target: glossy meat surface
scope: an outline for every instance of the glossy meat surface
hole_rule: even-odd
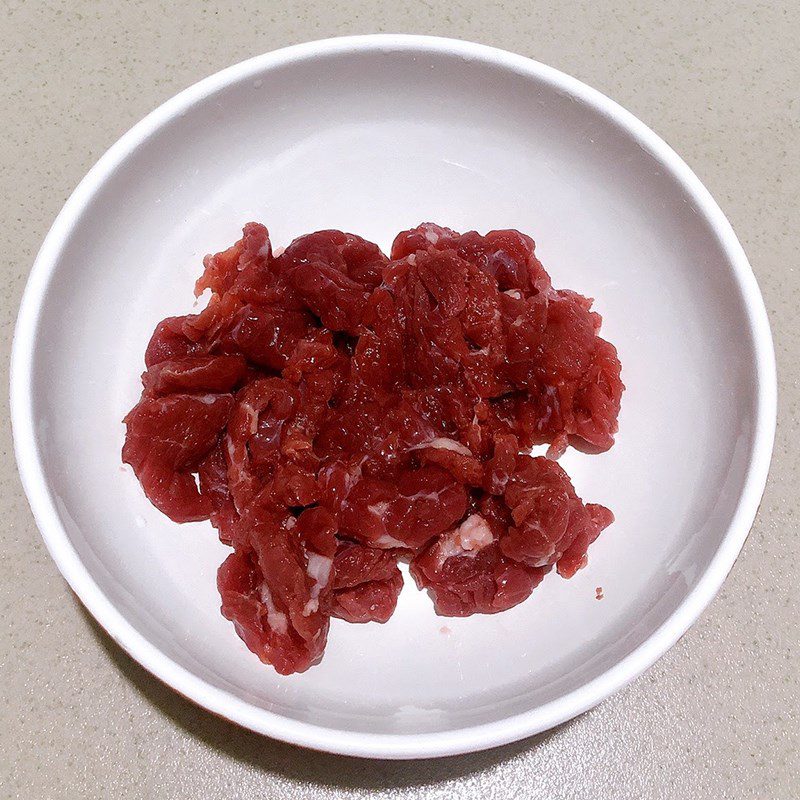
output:
[[[525,600],[551,569],[568,578],[586,563],[588,548],[614,517],[604,506],[583,503],[557,459],[569,445],[595,453],[613,446],[623,389],[616,349],[599,336],[601,321],[590,300],[570,290],[555,290],[529,236],[513,230],[463,234],[428,222],[396,236],[389,257],[360,236],[331,230],[300,236],[277,256],[264,225],[247,223],[241,241],[206,259],[195,292],[211,294],[201,313],[165,319],[156,328],[146,350],[142,398],[125,418],[127,433],[123,453],[152,503],[176,522],[209,519],[231,552],[217,573],[223,612],[251,652],[283,674],[303,671],[322,659],[332,616],[353,623],[386,622],[394,611],[404,582],[398,563],[405,560],[417,585],[429,593],[437,614],[452,616],[500,612]],[[534,444],[549,444],[548,458],[526,455]]]

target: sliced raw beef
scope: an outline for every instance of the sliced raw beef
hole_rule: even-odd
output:
[[[375,244],[349,233],[329,229],[299,237],[276,254],[265,226],[249,222],[235,245],[206,259],[194,292],[209,298],[199,313],[166,318],[156,328],[146,350],[142,398],[127,416],[123,460],[132,465],[148,498],[175,522],[210,519],[222,542],[234,549],[217,574],[223,612],[251,651],[282,674],[303,671],[323,657],[331,617],[353,623],[386,622],[394,612],[404,580],[397,561],[407,561],[416,584],[429,593],[437,614],[452,616],[499,612],[523,602],[551,569],[568,578],[586,563],[588,548],[614,517],[603,505],[584,504],[556,459],[571,445],[586,452],[606,451],[614,442],[623,388],[616,348],[599,336],[601,319],[586,296],[555,288],[535,252],[534,240],[516,230],[462,233],[429,222],[397,234],[388,259]],[[534,458],[526,453],[534,444],[548,444],[548,458]]]

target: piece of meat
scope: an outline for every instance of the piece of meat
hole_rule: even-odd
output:
[[[546,458],[520,455],[514,472],[509,481],[502,499],[510,512],[513,523],[499,541],[501,551],[509,558],[532,567],[548,567],[556,565],[561,576],[569,577],[584,564],[587,548],[613,519],[613,515],[601,506],[585,506],[576,494],[568,476],[558,464]]]
[[[314,442],[314,450],[323,459],[360,457],[362,473],[387,479],[395,478],[401,470],[409,467],[420,446],[436,437],[437,431],[416,405],[414,399],[400,394],[382,404],[361,387],[351,387],[350,395],[338,399],[333,408],[327,409],[323,423]]]
[[[220,329],[213,346],[215,351],[241,353],[251,363],[261,368],[280,370],[286,366],[301,340],[313,334],[316,328],[313,316],[308,311],[287,309],[274,305],[265,305],[254,303],[245,303],[237,308],[226,321],[225,326]]]
[[[237,394],[236,401],[227,429],[225,441],[229,488],[238,512],[243,513],[262,487],[264,483],[274,472],[280,450],[282,430],[294,413],[297,400],[293,387],[279,378],[265,378],[250,383]]]
[[[203,259],[204,273],[195,284],[195,295],[199,296],[207,289],[218,295],[223,295],[232,288],[243,271],[250,270],[266,271],[272,259],[272,250],[268,231],[264,225],[250,222],[244,226],[242,239],[226,250],[213,255],[208,255]]]
[[[579,513],[575,515],[574,522],[575,537],[556,564],[559,575],[564,578],[570,578],[580,569],[587,565],[588,560],[587,549],[595,541],[602,531],[614,521],[614,515],[609,509],[601,505],[588,503],[585,507],[585,513]]]
[[[403,379],[413,388],[454,385],[460,390],[464,387],[479,399],[498,395],[510,387],[501,369],[505,354],[505,335],[500,307],[501,297],[493,278],[475,265],[463,259],[452,249],[419,250],[392,264],[385,271],[383,285],[374,291],[364,319],[381,347],[372,347],[372,352],[387,359],[379,369],[373,360],[372,373],[396,374],[402,352]],[[397,322],[387,324],[386,318]]]
[[[394,613],[399,595],[403,587],[403,575],[399,571],[383,581],[368,581],[335,592],[332,600],[331,615],[351,623],[362,623],[371,622],[386,623]]]
[[[161,362],[178,359],[206,352],[203,343],[195,341],[185,335],[184,328],[187,316],[166,318],[158,324],[147,346],[145,354],[145,364],[148,369]]]
[[[391,248],[391,259],[400,260],[419,251],[428,251],[432,249],[455,249],[460,238],[460,234],[453,230],[433,223],[428,222],[420,224],[416,228],[400,232],[395,238]]]
[[[518,440],[515,436],[506,434],[499,434],[494,437],[493,446],[493,455],[483,464],[483,487],[488,494],[496,495],[503,494],[510,478],[516,469],[517,456],[520,449]]]
[[[247,361],[241,356],[186,355],[182,358],[160,361],[149,368],[141,377],[145,391],[154,395],[164,395],[176,393],[214,393],[231,392],[243,382],[247,374]]]
[[[614,435],[618,429],[618,418],[624,386],[620,378],[621,367],[615,347],[605,340],[597,338],[591,364],[587,372],[582,377],[573,397],[574,435],[600,450],[608,450],[614,444]]]
[[[496,280],[499,291],[546,292],[551,285],[549,276],[535,255],[535,242],[529,237],[516,230],[494,230],[483,236],[475,231],[460,234],[448,228],[431,223],[424,223],[416,228],[402,232],[395,238],[391,251],[391,259],[401,259],[418,251],[443,250],[455,250],[459,257],[476,265]]]
[[[433,601],[436,613],[445,616],[468,616],[475,613],[496,613],[510,608],[526,599],[541,581],[548,568],[531,566],[513,561],[504,555],[497,542],[498,534],[490,519],[480,513],[472,513],[457,526],[438,538],[412,560],[410,570],[419,588],[427,590]]]
[[[200,492],[203,497],[207,499],[210,509],[209,517],[212,524],[216,529],[220,539],[224,544],[233,545],[235,540],[239,515],[235,507],[228,483],[228,464],[226,458],[224,444],[222,439],[198,465],[198,479]]]
[[[349,360],[335,344],[330,333],[318,333],[299,342],[282,373],[285,380],[297,387],[298,401],[294,423],[288,430],[283,445],[283,454],[295,461],[314,464],[318,461],[313,452],[313,444],[325,419],[331,412],[331,404],[335,403],[349,376]]]
[[[484,467],[467,446],[456,439],[441,436],[432,438],[429,441],[413,446],[422,462],[428,464],[435,464],[447,470],[459,482],[469,486],[480,486],[483,481]]]
[[[398,597],[403,585],[402,575],[397,567],[398,551],[368,547],[351,542],[343,541],[339,545],[334,561],[334,572],[333,589],[330,601],[330,615],[355,623],[374,622],[384,623],[390,618],[395,609]]]
[[[374,288],[381,283],[384,268],[389,261],[377,245],[356,235],[336,230],[323,230],[317,232],[301,236],[292,241],[281,257],[283,261],[282,269],[287,270],[300,263],[311,264],[320,264],[331,267],[366,289]]]
[[[173,394],[162,397],[145,395],[126,417],[127,433],[121,459],[132,467],[149,500],[172,520],[178,522],[196,521],[208,518],[212,509],[210,501],[199,492],[193,473],[197,471],[200,463],[216,444],[226,425],[234,405],[234,398],[229,394]]]
[[[474,231],[464,234],[460,239],[457,250],[461,257],[475,264],[494,278],[500,291],[509,293],[520,292],[526,295],[547,292],[551,286],[550,278],[535,254],[535,242],[529,237],[516,230],[494,230],[483,236]]]
[[[386,287],[381,285],[373,291],[365,308],[363,317],[364,327],[355,345],[353,357],[353,378],[356,385],[370,388],[373,397],[379,400],[397,395],[407,383],[406,354],[404,348],[404,328],[398,307],[398,298]]]
[[[504,324],[507,330],[508,354],[504,372],[517,390],[510,416],[512,429],[525,446],[548,441],[553,443],[552,454],[557,457],[564,451],[571,436],[579,439],[598,450],[607,450],[613,443],[624,385],[620,378],[620,365],[615,348],[597,335],[601,321],[599,315],[591,310],[591,301],[573,292],[560,290],[529,298],[523,304],[511,302],[504,304]]]
[[[467,507],[467,494],[463,486],[444,470],[435,466],[424,466],[418,469],[403,472],[395,483],[375,478],[361,478],[349,492],[341,507],[338,518],[341,533],[369,546],[388,549],[400,547],[416,550],[424,545],[433,537],[446,530],[462,517]]]
[[[248,514],[239,524],[247,527],[247,534],[241,536],[242,546],[229,556],[220,568],[217,580],[222,600],[222,614],[233,622],[238,634],[251,651],[282,674],[302,672],[322,658],[329,626],[329,615],[320,608],[327,603],[332,563],[336,548],[334,519],[321,509],[309,509],[296,518],[290,514]]]
[[[256,499],[263,507],[303,507],[317,502],[319,496],[315,473],[316,461],[310,447],[298,447],[303,420],[299,415],[300,396],[296,386],[282,378],[260,378],[251,382],[237,394],[235,404],[228,423],[225,441],[229,489],[237,510],[241,515]]]
[[[375,245],[356,236],[338,231],[321,231],[295,239],[278,259],[278,269],[312,312],[320,319],[325,327],[332,331],[359,332],[363,313],[371,290],[380,282],[387,259]]]

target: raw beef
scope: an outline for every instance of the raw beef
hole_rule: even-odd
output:
[[[233,549],[217,573],[223,611],[251,652],[283,674],[304,671],[323,657],[331,616],[352,623],[386,622],[394,612],[404,582],[398,563],[405,560],[417,585],[428,592],[439,615],[456,616],[503,611],[525,600],[551,569],[568,578],[586,563],[587,549],[614,517],[603,505],[584,504],[556,460],[570,444],[589,453],[607,450],[614,442],[623,387],[616,349],[599,336],[601,321],[588,298],[553,287],[529,237],[515,230],[461,233],[428,222],[397,235],[388,259],[374,243],[333,229],[301,236],[276,255],[264,225],[247,223],[241,241],[206,259],[194,292],[211,295],[201,313],[163,319],[146,348],[142,398],[127,416],[123,460],[132,466],[149,500],[176,522],[210,519],[222,542]],[[548,459],[526,454],[534,444],[548,444]]]
[[[398,558],[402,551],[387,549],[378,549],[342,540],[333,561],[334,573],[330,611],[331,615],[351,622],[386,622],[394,612],[398,597],[403,585],[402,575],[397,566]]]

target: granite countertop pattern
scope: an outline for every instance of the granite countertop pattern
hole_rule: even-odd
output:
[[[36,531],[13,461],[6,391],[0,394],[4,422],[0,436],[0,798],[203,798],[300,800],[330,798],[476,798],[709,799],[800,798],[800,460],[797,447],[800,416],[800,270],[798,263],[800,212],[800,6],[795,2],[696,0],[558,2],[470,0],[333,0],[191,3],[56,0],[0,1],[0,248],[5,289],[0,305],[3,386],[19,299],[37,249],[64,200],[101,153],[138,119],[182,88],[234,62],[288,44],[332,36],[376,31],[430,33],[484,42],[528,55],[584,80],[623,104],[672,144],[704,181],[732,222],[751,260],[767,303],[776,345],[780,385],[778,432],[770,479],[753,531],[720,594],[686,636],[645,675],[595,709],[544,735],[483,753],[439,760],[400,763],[368,761],[308,752],[251,734],[205,713],[155,680],[121,651],[84,612],[59,575]]]

